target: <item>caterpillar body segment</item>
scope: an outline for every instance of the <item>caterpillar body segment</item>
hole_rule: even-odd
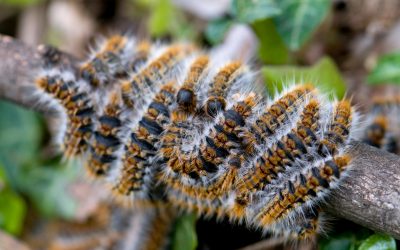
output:
[[[216,172],[221,168],[217,166],[222,165],[226,158],[229,164],[234,151],[241,151],[241,143],[239,138],[239,134],[246,124],[247,119],[252,113],[253,108],[256,106],[257,102],[255,94],[251,93],[242,100],[235,103],[232,108],[223,111],[220,119],[205,135],[205,137],[199,147],[199,155],[203,162],[203,169],[193,169],[198,173],[203,170],[208,173]],[[201,164],[197,165],[201,167]]]
[[[107,39],[99,46],[98,50],[94,52],[90,59],[80,67],[80,76],[94,88],[103,87],[112,83],[114,78],[126,77],[130,58],[133,57],[135,43],[134,39],[127,36],[115,35]]]
[[[347,144],[348,141],[353,118],[352,115],[354,113],[350,103],[348,100],[344,100],[338,102],[335,106],[332,119],[328,126],[327,131],[319,145],[318,153],[322,155],[334,155],[338,153],[340,147]]]
[[[287,181],[283,187],[278,188],[274,197],[259,211],[255,217],[256,219],[262,227],[266,227],[275,223],[282,219],[286,218],[293,211],[304,204],[308,201],[317,199],[327,191],[331,185],[338,181],[341,175],[349,165],[351,158],[347,155],[342,155],[323,162],[318,162],[304,172],[296,175],[294,179]]]
[[[207,115],[214,118],[221,111],[225,110],[227,103],[226,98],[230,90],[235,83],[235,81],[240,79],[240,69],[243,63],[237,62],[231,62],[221,68],[214,77],[210,84],[210,88],[208,92],[208,98],[205,105],[204,110]]]
[[[322,217],[320,212],[319,209],[310,208],[308,209],[304,209],[304,218],[299,219],[299,220],[296,224],[296,226],[292,232],[292,238],[295,239],[309,239],[316,235],[320,230]]]
[[[138,43],[135,49],[135,52],[131,60],[129,68],[135,73],[143,67],[150,57],[152,52],[152,46],[150,42],[145,40]]]
[[[143,238],[135,240],[136,247],[132,249],[149,250],[170,249],[170,239],[172,235],[173,228],[180,213],[176,209],[169,205],[165,205],[158,207],[155,209],[149,209],[149,211],[146,211],[146,220],[143,220],[143,227],[141,227],[141,231],[143,231]]]
[[[113,188],[114,192],[119,196],[123,196],[128,197],[135,196],[135,193],[139,193],[139,198],[149,196],[151,185],[155,183],[154,179],[159,167],[153,164],[158,151],[158,144],[159,138],[165,127],[169,122],[170,118],[170,109],[172,104],[174,104],[177,89],[175,83],[171,82],[164,85],[160,90],[148,107],[147,111],[134,129],[130,134],[130,137],[124,147],[124,152],[121,161],[122,165],[117,177],[117,181]]]
[[[128,235],[130,228],[134,226],[129,220],[132,216],[129,210],[111,204],[107,202],[108,203],[101,203],[89,217],[84,220],[74,221],[70,221],[58,220],[48,223],[41,224],[36,230],[45,231],[41,233],[44,234],[45,239],[38,244],[38,238],[36,235],[33,245],[38,249],[65,250],[109,249],[124,249],[123,246]]]
[[[308,207],[302,208],[301,212],[297,212],[288,218],[280,221],[270,230],[265,231],[271,231],[274,235],[279,236],[285,236],[288,240],[292,241],[305,240],[311,240],[315,239],[316,235],[324,232],[322,225],[325,224],[325,214],[322,212],[320,207],[316,206],[317,207]]]
[[[86,151],[88,142],[92,134],[95,111],[88,94],[81,86],[83,82],[78,82],[72,74],[73,73],[65,73],[61,74],[56,72],[45,72],[43,77],[37,78],[36,85],[46,93],[58,101],[59,105],[61,106],[66,119],[66,128],[63,132],[60,144],[65,157],[68,158],[82,154]]]
[[[366,125],[365,132],[362,136],[362,141],[372,146],[383,149],[387,151],[392,153],[399,154],[400,150],[399,151],[400,146],[399,142],[400,134],[399,127],[400,121],[398,117],[398,113],[400,105],[400,100],[398,96],[392,97],[385,97],[375,98],[367,116],[366,115],[365,123]]]
[[[154,90],[160,82],[168,80],[168,76],[178,67],[187,56],[194,52],[194,48],[192,46],[183,44],[178,44],[166,48],[162,54],[153,60],[146,66],[129,80],[121,82],[121,87],[122,97],[126,106],[130,108],[134,108],[135,102],[140,105],[143,101],[143,97],[146,96],[147,92],[154,93]]]
[[[123,110],[123,106],[121,98],[118,92],[114,91],[109,97],[109,101],[104,108],[102,115],[98,118],[93,136],[91,140],[87,158],[85,165],[87,170],[91,176],[98,177],[106,177],[111,169],[113,164],[118,160],[117,152],[121,145],[121,134],[123,120],[122,119],[121,114]]]
[[[305,98],[316,94],[315,88],[311,85],[306,84],[293,87],[287,92],[278,97],[276,101],[269,105],[265,109],[255,120],[249,127],[249,128],[242,133],[243,142],[246,147],[247,154],[253,155],[257,153],[257,148],[267,142],[269,138],[277,133],[281,128],[287,124],[289,118],[295,114],[303,105]]]
[[[365,138],[363,141],[368,144],[375,147],[381,148],[384,144],[384,140],[387,132],[388,126],[388,121],[386,117],[382,115],[380,115],[375,118],[372,123],[367,128]]]

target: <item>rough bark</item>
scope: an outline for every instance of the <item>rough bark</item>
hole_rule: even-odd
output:
[[[59,65],[63,67],[72,67],[77,61],[71,56],[61,52],[55,48],[47,45],[40,45],[35,49],[26,45],[23,43],[10,37],[0,35],[0,98],[8,100],[33,110],[46,114],[53,111],[50,106],[41,105],[37,95],[35,95],[35,86],[34,84],[35,78],[46,65]]]
[[[353,166],[348,177],[344,179],[340,188],[333,191],[329,196],[327,206],[327,210],[336,216],[348,219],[354,222],[377,231],[389,234],[400,240],[400,157],[394,154],[389,153],[359,142],[352,142],[349,151],[353,158]]]
[[[326,207],[328,211],[334,215],[350,220],[377,231],[386,233],[400,240],[400,157],[371,147],[358,142],[353,142],[350,146],[350,153],[353,158],[353,167],[349,178],[345,179],[340,189],[334,190],[328,199]],[[14,102],[18,104],[42,113],[47,113],[52,111],[49,107],[38,105],[38,101],[32,94],[34,90],[34,78],[43,66],[58,64],[68,68],[77,63],[73,57],[63,53],[54,48],[47,46],[39,46],[36,50],[27,46],[20,42],[5,36],[0,36],[0,97]]]

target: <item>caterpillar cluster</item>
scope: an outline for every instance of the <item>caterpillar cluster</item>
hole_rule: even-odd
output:
[[[238,61],[228,61],[222,65],[212,54],[201,50],[190,44],[181,43],[169,45],[153,44],[126,36],[116,35],[105,40],[87,61],[82,64],[78,73],[68,69],[46,68],[36,81],[40,93],[48,102],[57,105],[64,120],[60,128],[59,144],[66,158],[77,157],[83,160],[85,168],[90,175],[103,180],[117,199],[136,206],[162,207],[164,203],[187,212],[194,211],[200,215],[222,217],[273,233],[302,239],[307,238],[320,231],[321,212],[319,204],[332,188],[336,188],[351,166],[351,157],[345,152],[358,121],[357,114],[348,100],[332,101],[311,84],[292,85],[271,99],[264,96],[264,91],[257,87],[253,72],[245,63]]]

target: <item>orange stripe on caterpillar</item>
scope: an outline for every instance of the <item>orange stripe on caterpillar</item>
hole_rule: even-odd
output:
[[[148,41],[142,41],[137,45],[135,49],[135,53],[131,62],[131,64],[130,68],[135,72],[147,61],[150,55],[151,49],[151,43]]]
[[[136,95],[141,95],[145,88],[150,88],[158,82],[162,80],[177,64],[184,59],[184,57],[193,52],[194,48],[192,46],[179,44],[177,45],[173,45],[166,49],[164,53],[154,60],[145,68],[138,73],[139,74],[134,75],[132,79],[128,81],[122,81],[121,86],[122,96],[125,104],[129,107],[133,107],[135,102]]]
[[[140,242],[141,250],[157,250],[164,249],[167,247],[171,233],[173,229],[174,224],[178,216],[176,209],[168,205],[164,206],[157,209],[155,214],[149,218],[148,223],[149,223],[146,229],[146,234],[142,242]]]
[[[185,130],[184,126],[180,126],[180,128],[176,128],[177,126],[170,128],[164,137],[163,142],[164,146],[161,151],[163,155],[168,161],[167,166],[177,173],[185,174],[194,179],[197,179],[201,176],[216,172],[226,157],[230,154],[229,150],[241,145],[232,138],[237,138],[241,127],[245,126],[246,119],[252,112],[252,108],[256,105],[255,94],[252,93],[242,101],[237,102],[232,108],[224,112],[221,120],[211,129],[211,133],[204,138],[199,146],[200,150],[193,152],[183,152],[180,148],[181,140],[178,136]],[[185,119],[184,114],[175,119]]]
[[[380,148],[382,147],[384,142],[385,136],[387,133],[388,125],[388,121],[387,117],[383,115],[378,115],[380,116],[375,117],[371,125],[369,125],[366,129],[366,134],[364,139],[362,140],[366,143],[372,146]]]
[[[242,206],[248,198],[248,192],[254,192],[257,190],[262,190],[268,183],[277,178],[279,173],[284,172],[288,166],[294,162],[298,158],[305,158],[310,155],[307,148],[310,147],[317,141],[316,133],[320,130],[319,124],[320,110],[320,106],[318,101],[312,98],[305,106],[295,127],[292,131],[285,135],[255,161],[255,170],[246,175],[242,181],[241,179],[237,186],[238,196],[237,200],[240,206]]]
[[[87,93],[79,89],[75,79],[65,79],[60,75],[55,75],[51,76],[49,75],[36,79],[36,85],[57,100],[64,109],[67,116],[67,129],[63,135],[62,150],[65,156],[69,158],[73,156],[82,154],[87,148],[87,144],[92,134],[94,110]]]
[[[122,157],[122,169],[117,182],[113,188],[115,193],[126,197],[132,193],[143,191],[144,185],[149,185],[152,183],[145,183],[145,177],[151,179],[153,178],[147,172],[152,165],[151,159],[153,159],[157,153],[158,149],[156,145],[159,139],[160,135],[164,130],[164,126],[169,123],[170,115],[170,106],[174,103],[176,91],[175,84],[173,82],[165,85],[161,88],[158,94],[154,97],[153,101],[149,106],[146,113],[139,122],[138,126],[130,135],[130,139],[124,147],[124,153]]]
[[[210,89],[208,92],[208,98],[204,107],[205,113],[211,117],[216,117],[217,113],[225,109],[226,105],[226,101],[225,99],[230,88],[239,75],[237,72],[242,66],[242,62],[231,62],[220,69],[215,76],[211,84]]]
[[[214,199],[219,198],[226,194],[233,189],[233,185],[237,182],[238,174],[238,170],[240,166],[240,163],[237,163],[239,156],[231,158],[229,165],[228,170],[220,176],[206,185],[197,186],[184,184],[178,179],[166,176],[161,177],[168,186],[168,187],[173,189],[178,190],[185,195],[195,199]]]
[[[308,169],[306,173],[297,175],[295,181],[289,180],[284,187],[279,190],[275,196],[258,214],[254,219],[259,222],[261,226],[267,226],[272,224],[286,216],[297,207],[305,203],[307,200],[312,199],[317,196],[320,192],[329,188],[331,182],[340,178],[340,174],[346,169],[350,162],[350,157],[347,155],[342,155],[331,160],[325,161],[322,165]]]
[[[110,95],[108,104],[105,107],[102,115],[98,118],[96,128],[90,144],[89,155],[85,163],[86,169],[91,176],[98,177],[103,177],[108,175],[111,166],[117,159],[115,153],[121,144],[118,134],[120,131],[122,124],[120,117],[122,110],[122,101],[118,92],[114,91]]]
[[[271,136],[275,134],[278,129],[288,120],[289,116],[297,111],[303,103],[306,96],[316,94],[316,89],[311,85],[305,84],[296,86],[291,90],[282,96],[276,101],[265,109],[264,111],[249,128],[243,132],[241,136],[243,140],[244,147],[246,148],[246,152],[250,155],[255,153],[256,149],[256,145],[260,145]]]
[[[80,68],[80,74],[82,78],[89,82],[90,85],[94,87],[98,87],[103,85],[107,83],[111,77],[116,76],[120,74],[124,74],[125,69],[126,70],[122,64],[120,57],[129,42],[129,38],[124,36],[119,35],[115,35],[105,40],[97,53],[95,54],[93,59],[83,64]]]
[[[328,127],[328,131],[326,132],[324,137],[321,141],[318,147],[318,153],[322,155],[333,155],[337,153],[339,148],[345,144],[346,144],[350,131],[351,127],[352,117],[352,108],[350,103],[347,99],[342,101],[338,102],[335,106],[334,112],[332,116],[332,119]]]

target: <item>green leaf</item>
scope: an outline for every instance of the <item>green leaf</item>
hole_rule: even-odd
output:
[[[6,187],[7,186],[8,186],[7,178],[4,167],[3,166],[0,161],[0,191]]]
[[[42,214],[47,217],[61,217],[66,219],[71,218],[74,216],[76,209],[76,203],[66,190],[69,184],[76,178],[80,166],[75,162],[77,164],[59,165],[40,166],[26,167],[22,173],[20,186],[23,192],[28,195],[31,200]]]
[[[259,49],[259,56],[263,63],[268,64],[283,64],[288,62],[289,58],[289,52],[284,42],[277,31],[277,30],[271,19],[264,19],[266,20],[256,22],[252,25],[253,29],[258,37],[260,42]]]
[[[297,50],[306,42],[313,32],[323,20],[331,6],[331,0],[281,0],[276,2],[282,11],[281,15],[274,17],[274,21],[278,30],[288,47],[292,50]]]
[[[391,237],[386,235],[378,234],[374,234],[366,239],[360,246],[357,250],[396,250],[396,244],[395,240]]]
[[[400,84],[400,52],[395,52],[393,53],[384,55],[380,57],[377,64],[369,75],[367,79],[370,84],[388,83],[388,82]]]
[[[317,62],[316,64],[310,67],[288,66],[267,66],[263,67],[262,71],[269,93],[273,93],[277,90],[279,91],[283,89],[283,87],[291,83],[304,83],[309,82],[319,87],[322,91],[334,94],[335,97],[340,98],[344,96],[346,89],[345,83],[338,69],[333,61],[330,58],[326,57]]]
[[[154,9],[152,10],[151,15],[149,21],[149,30],[151,35],[154,36],[160,36],[164,35],[170,31],[170,22],[175,19],[174,12],[174,8],[172,4],[171,5],[170,0],[158,0],[152,5]]]
[[[17,235],[21,233],[26,212],[26,205],[23,199],[14,192],[8,187],[2,186],[0,189],[0,227],[6,231],[12,234]]]
[[[333,238],[328,239],[321,242],[320,241],[319,248],[322,250],[347,250],[354,249],[355,239],[355,237],[351,234],[342,234],[344,235],[339,235]]]
[[[22,7],[31,5],[38,4],[44,1],[42,0],[0,0],[0,4],[10,5],[15,6],[20,6]]]
[[[228,18],[220,18],[209,22],[205,30],[205,36],[208,41],[212,44],[216,44],[222,42],[227,32],[233,23],[233,20],[232,20]]]
[[[198,243],[197,242],[197,237],[195,227],[196,221],[196,217],[193,213],[189,215],[185,215],[179,218],[178,219],[175,225],[175,230],[173,235],[172,248],[174,250],[192,250],[196,249]]]
[[[0,101],[0,160],[3,164],[10,184],[15,187],[18,177],[19,168],[24,165],[36,162],[42,138],[42,125],[37,115],[33,112],[4,101]]]
[[[256,21],[266,19],[278,15],[282,12],[275,2],[275,0],[233,0],[231,8],[232,15],[235,16],[238,21],[248,23],[252,23]]]

